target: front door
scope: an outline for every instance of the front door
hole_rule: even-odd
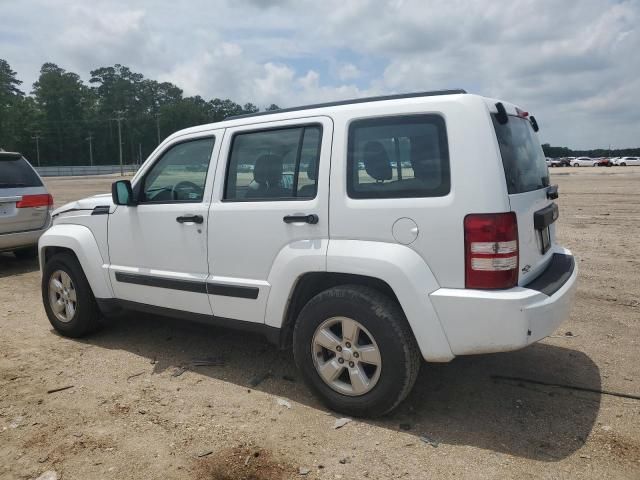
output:
[[[200,314],[212,315],[212,310],[206,292],[206,279],[209,273],[207,259],[207,224],[216,158],[223,131],[219,130],[182,137],[165,147],[134,179],[133,188],[138,204],[134,206],[118,206],[109,219],[108,233],[111,280],[116,298],[144,304]]]
[[[213,311],[216,316],[259,323],[265,322],[265,310],[270,292],[278,287],[280,293],[295,281],[296,269],[311,271],[325,271],[329,221],[328,208],[330,160],[333,123],[329,117],[314,117],[295,120],[268,122],[227,129],[219,161],[209,219],[209,269],[211,273],[208,284]]]

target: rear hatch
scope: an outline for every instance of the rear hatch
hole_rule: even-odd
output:
[[[14,233],[41,229],[46,225],[52,202],[40,178],[27,161],[19,154],[0,152],[0,234]]]
[[[555,221],[558,217],[557,205],[553,201],[553,197],[557,197],[557,189],[550,187],[549,174],[543,150],[530,120],[525,113],[516,109],[517,115],[506,115],[506,123],[498,121],[498,115],[491,114],[501,154],[511,209],[516,214],[518,230],[519,267],[518,284],[523,285],[532,280],[542,272],[550,260],[552,247],[555,243]]]

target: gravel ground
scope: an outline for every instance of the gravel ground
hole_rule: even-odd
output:
[[[447,365],[424,365],[413,393],[391,416],[373,421],[355,420],[338,429],[333,429],[337,416],[321,407],[300,381],[289,353],[277,351],[259,337],[140,314],[125,315],[100,332],[84,340],[65,339],[53,333],[41,305],[37,261],[19,261],[9,254],[0,254],[0,479],[30,479],[52,470],[62,479],[256,479],[319,478],[323,479],[454,478],[640,478],[640,401],[600,391],[640,396],[640,187],[640,167],[602,169],[552,169],[552,181],[560,186],[559,242],[574,250],[580,266],[579,290],[571,318],[552,337],[519,352],[459,358]],[[114,177],[45,179],[58,204],[94,193],[107,192]],[[197,359],[210,358],[215,365],[197,366]],[[596,391],[579,390],[547,384],[572,386]]]

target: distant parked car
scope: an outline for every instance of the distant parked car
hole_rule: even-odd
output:
[[[603,157],[597,159],[597,166],[603,166],[608,167],[612,166],[612,164],[609,158]]]
[[[578,157],[571,160],[571,165],[574,167],[588,166],[592,166],[593,167],[598,166],[598,161],[597,159],[593,159],[589,157]]]
[[[562,167],[563,165],[561,160],[559,159],[551,158],[547,158],[546,160],[548,168],[549,167]]]
[[[615,164],[621,166],[636,166],[640,165],[640,157],[621,157],[617,159]]]
[[[48,192],[38,174],[21,154],[17,153],[0,151],[0,251],[11,251],[19,258],[37,257],[37,244],[40,237],[50,225],[53,202],[52,196]]]

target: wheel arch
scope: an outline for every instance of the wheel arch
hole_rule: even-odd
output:
[[[374,277],[353,274],[333,272],[307,272],[299,277],[295,283],[291,292],[281,327],[280,340],[280,346],[283,348],[290,346],[292,341],[293,331],[297,317],[302,309],[313,297],[322,292],[331,288],[344,285],[356,285],[367,286],[391,298],[398,303],[399,302],[392,288],[384,281]]]
[[[63,224],[55,225],[45,232],[40,238],[38,246],[41,272],[43,272],[46,262],[58,253],[67,252],[73,255],[78,261],[96,298],[112,298],[113,294],[104,261],[92,232],[88,227],[80,225]]]
[[[279,308],[278,316],[273,309],[265,319],[267,324],[281,328],[281,345],[287,345],[291,338],[291,332],[301,308],[311,298],[322,291],[335,286],[348,284],[365,285],[375,289],[397,301],[406,317],[424,359],[437,362],[447,362],[454,358],[443,328],[429,297],[429,293],[438,289],[439,285],[428,266],[418,254],[410,248],[402,245],[379,242],[347,240],[330,240],[327,253],[326,270],[307,272],[298,275],[296,281],[288,291],[287,303]]]

